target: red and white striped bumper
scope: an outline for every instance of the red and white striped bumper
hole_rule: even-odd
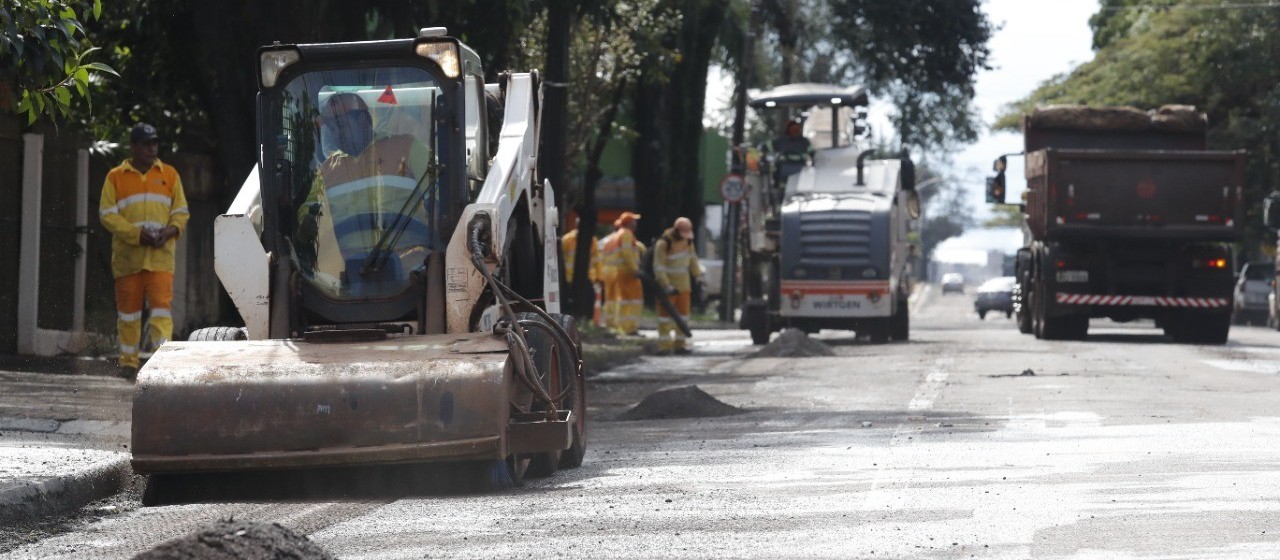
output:
[[[1108,295],[1056,293],[1056,299],[1058,304],[1078,305],[1135,306],[1205,308],[1220,308],[1229,306],[1228,298],[1176,297],[1129,295]]]

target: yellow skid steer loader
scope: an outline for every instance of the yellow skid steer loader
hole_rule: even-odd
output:
[[[166,342],[139,372],[133,406],[132,463],[136,472],[155,475],[463,460],[504,460],[513,479],[580,465],[585,451],[585,400],[580,344],[572,319],[559,313],[556,210],[552,187],[536,180],[540,88],[536,74],[505,73],[497,84],[485,84],[478,54],[439,28],[427,28],[413,39],[334,44],[275,45],[259,49],[258,163],[227,212],[215,221],[215,268],[246,326],[199,329],[185,342]]]

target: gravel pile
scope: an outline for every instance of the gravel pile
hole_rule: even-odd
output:
[[[716,417],[740,414],[747,411],[722,402],[703,391],[695,385],[683,387],[658,391],[648,396],[637,405],[619,416],[619,420],[639,420],[662,419]]]
[[[752,356],[755,357],[809,357],[832,356],[837,355],[830,347],[819,341],[811,339],[804,331],[797,329],[785,329],[777,337]]]
[[[247,521],[222,520],[186,536],[163,543],[134,557],[134,560],[267,560],[273,559],[328,560],[336,558],[311,541],[306,536],[294,532],[278,524],[269,524]]]

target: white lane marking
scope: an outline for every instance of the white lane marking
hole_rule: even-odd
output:
[[[890,492],[884,491],[880,488],[890,481],[902,489],[909,488],[912,482],[900,476],[890,476],[887,469],[891,463],[897,471],[901,472],[899,461],[894,460],[897,450],[914,441],[914,434],[918,432],[918,427],[908,425],[908,419],[898,423],[886,447],[881,449],[877,454],[876,467],[862,505],[864,511],[889,509],[901,509],[904,505],[901,501],[907,493],[898,491]],[[936,400],[949,375],[949,368],[954,360],[950,358],[938,358],[925,378],[917,387],[914,396],[908,404],[908,411],[921,412],[930,409]]]
[[[1231,371],[1236,371],[1257,373],[1280,374],[1280,364],[1270,361],[1239,360],[1237,359],[1223,359],[1219,360],[1200,360],[1205,364],[1220,369]]]

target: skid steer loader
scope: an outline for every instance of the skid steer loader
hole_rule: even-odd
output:
[[[580,465],[585,451],[585,400],[580,343],[572,318],[559,314],[558,266],[555,249],[557,216],[552,187],[535,179],[540,89],[537,74],[505,73],[497,84],[485,84],[478,54],[439,28],[428,28],[412,39],[333,44],[274,45],[259,49],[258,163],[227,212],[215,220],[215,271],[246,323],[244,328],[217,327],[195,331],[187,342],[166,342],[139,372],[133,405],[132,466],[154,480],[174,474],[472,460],[505,465],[513,479]]]

